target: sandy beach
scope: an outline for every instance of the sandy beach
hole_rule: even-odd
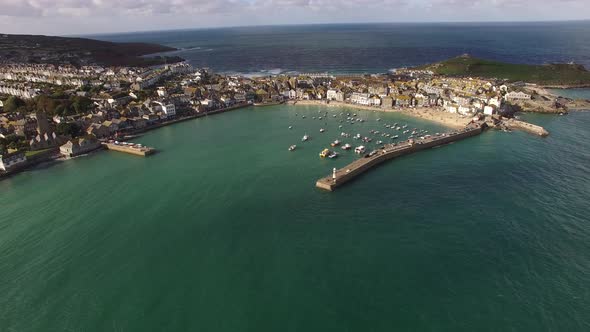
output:
[[[287,104],[292,105],[320,105],[330,107],[346,107],[371,111],[384,112],[396,112],[417,118],[438,123],[445,126],[456,129],[465,127],[470,122],[471,118],[452,113],[446,112],[441,107],[400,108],[386,109],[378,107],[359,105],[333,101],[326,103],[321,101],[309,100],[300,100],[302,101],[290,102]]]

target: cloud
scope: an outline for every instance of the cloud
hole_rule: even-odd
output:
[[[76,17],[93,15],[109,17],[127,15],[135,16],[148,15],[153,16],[178,13],[216,13],[235,10],[239,7],[249,6],[249,4],[243,1],[231,0],[0,0],[0,16],[53,16]]]

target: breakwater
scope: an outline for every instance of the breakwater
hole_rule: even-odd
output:
[[[419,151],[447,144],[480,134],[483,130],[483,124],[475,123],[469,125],[461,130],[423,138],[409,140],[395,144],[386,144],[372,156],[367,155],[338,170],[335,170],[332,175],[319,179],[316,183],[316,187],[324,190],[333,191],[338,187],[347,183],[372,168],[388,160],[410,154]]]
[[[544,137],[549,135],[549,132],[545,129],[543,127],[526,122],[518,120],[513,119],[509,119],[509,120],[504,121],[504,125],[510,129],[516,129],[521,130],[537,135]]]

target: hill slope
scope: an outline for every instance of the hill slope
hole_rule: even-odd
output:
[[[161,58],[163,57],[147,58],[141,56],[157,53],[171,51],[176,49],[156,44],[138,43],[115,43],[82,38],[74,38],[32,35],[10,35],[0,34],[0,63],[43,63],[85,65],[95,64],[109,66],[145,66],[167,62],[177,62],[183,60],[177,57]]]
[[[510,81],[522,81],[544,85],[560,85],[575,86],[590,85],[590,72],[580,65],[570,64],[557,64],[537,65],[513,64],[479,59],[466,55],[457,57],[434,64],[419,67],[419,69],[428,69],[440,75],[455,76],[469,76],[487,78],[507,79]]]

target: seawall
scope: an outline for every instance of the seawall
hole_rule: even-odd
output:
[[[482,130],[482,126],[478,124],[473,124],[461,130],[423,139],[409,140],[395,144],[387,144],[374,155],[370,157],[366,157],[358,159],[346,166],[336,171],[333,175],[319,179],[316,183],[316,187],[329,191],[333,191],[337,188],[349,182],[370,169],[388,160],[406,155],[423,150],[450,143],[481,134]]]

